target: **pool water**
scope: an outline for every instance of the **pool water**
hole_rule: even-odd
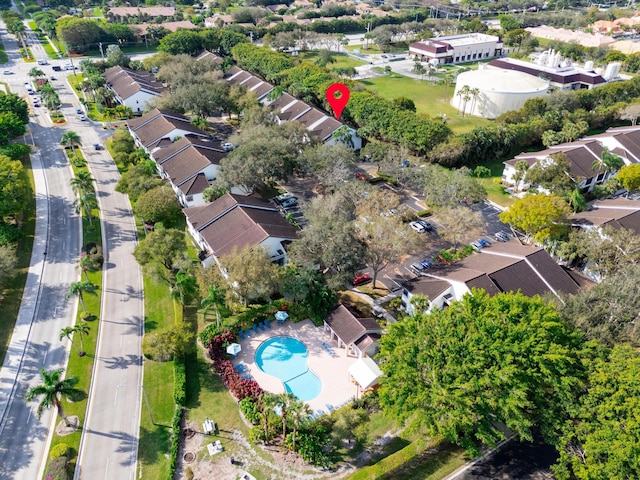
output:
[[[305,344],[295,338],[282,336],[272,338],[262,343],[258,348],[255,355],[256,364],[264,372],[281,380],[287,392],[292,392],[300,401],[308,401],[317,397],[321,390],[322,384],[318,377],[308,369],[307,362],[308,352]]]

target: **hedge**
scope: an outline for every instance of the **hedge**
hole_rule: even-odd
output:
[[[174,413],[172,424],[172,434],[171,441],[170,460],[169,469],[167,475],[167,480],[173,480],[175,473],[178,459],[180,444],[180,432],[183,409],[182,407],[177,407]]]
[[[392,478],[390,475],[396,470],[400,468],[412,460],[417,456],[429,448],[435,446],[436,442],[426,442],[422,440],[417,440],[389,456],[384,458],[375,464],[364,468],[352,475],[348,480],[373,480],[385,478]]]
[[[68,458],[69,456],[70,448],[67,444],[63,443],[62,443],[55,445],[50,449],[49,458],[53,459],[56,458],[63,457]]]
[[[175,403],[179,406],[184,406],[186,402],[186,373],[185,362],[181,359],[175,358],[173,364],[174,362],[174,399]]]

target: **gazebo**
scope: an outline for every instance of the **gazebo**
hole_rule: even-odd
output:
[[[382,374],[382,372],[374,360],[368,357],[360,357],[348,370],[353,382],[356,383],[360,390],[364,391],[377,385]]]

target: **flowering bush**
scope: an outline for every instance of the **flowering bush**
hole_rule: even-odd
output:
[[[234,397],[240,401],[245,398],[249,398],[256,400],[262,395],[263,391],[254,379],[242,379],[235,369],[233,364],[226,356],[225,347],[236,340],[235,336],[231,331],[226,330],[215,336],[214,336],[209,347],[209,355],[213,362],[215,370],[220,376],[224,384],[230,391]]]

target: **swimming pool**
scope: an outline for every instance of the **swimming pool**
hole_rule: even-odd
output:
[[[307,362],[308,351],[303,342],[291,337],[280,336],[271,338],[262,343],[256,351],[255,358],[256,363],[262,371],[281,380],[287,392],[293,393],[299,400],[308,401],[317,397],[321,390],[322,384],[318,377],[308,369]]]

